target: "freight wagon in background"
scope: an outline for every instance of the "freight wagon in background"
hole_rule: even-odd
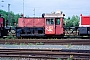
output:
[[[2,36],[3,24],[3,19],[0,14],[0,38]]]
[[[81,13],[80,18],[79,25],[78,32],[79,30],[79,35],[89,35],[90,37],[90,15],[88,16],[83,16]]]
[[[57,36],[64,35],[63,21],[64,16],[65,16],[62,12],[58,11],[55,13],[56,12],[52,13],[42,14],[42,17],[31,17],[27,18],[26,16],[26,18],[22,16],[21,18],[18,18],[18,27],[16,29],[16,35],[17,37],[26,36],[54,36],[59,35]]]
[[[5,20],[2,16],[1,18],[1,13],[0,15],[0,37],[7,36],[8,34],[8,30],[10,30],[6,28],[5,25]]]

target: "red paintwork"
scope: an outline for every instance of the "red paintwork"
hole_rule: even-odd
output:
[[[3,26],[3,18],[0,18],[0,28],[2,23],[2,28]]]
[[[63,18],[60,18],[60,25],[56,25],[55,27],[56,33],[54,34],[59,35],[63,34],[64,30],[63,32]]]
[[[45,24],[44,20],[46,19],[42,18],[19,18],[18,21],[18,27],[44,27],[44,22]]]
[[[24,27],[23,18],[18,18],[18,27]]]
[[[81,16],[81,25],[90,25],[90,16]]]
[[[34,18],[33,22],[34,21],[33,25],[34,23],[34,27],[44,27],[45,23],[45,19],[43,18]]]
[[[27,27],[33,27],[33,18],[24,18],[24,26]]]

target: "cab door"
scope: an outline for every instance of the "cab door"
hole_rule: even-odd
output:
[[[45,34],[52,35],[50,34],[55,34],[55,22],[54,18],[45,18]]]
[[[60,35],[63,34],[63,19],[61,18],[55,18],[55,33],[56,35]]]

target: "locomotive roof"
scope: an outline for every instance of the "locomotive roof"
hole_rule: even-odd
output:
[[[64,15],[62,14],[56,13],[58,14],[45,14],[44,18],[45,17],[64,17]]]
[[[57,11],[55,12],[47,13],[43,16],[46,17],[64,17],[64,15],[62,11]]]
[[[26,18],[43,18],[41,17],[23,17]],[[21,16],[20,18],[22,18]]]

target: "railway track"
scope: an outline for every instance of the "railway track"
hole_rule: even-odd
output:
[[[33,44],[36,45],[34,44],[43,45],[65,45],[69,44],[74,45],[90,45],[90,39],[7,39],[9,40],[5,39],[1,39],[0,42],[0,44],[17,44],[18,45],[22,43],[23,44]]]
[[[0,57],[15,57],[28,58],[42,58],[46,59],[44,58],[49,59],[59,59],[57,58],[65,59],[69,58],[72,59],[79,59],[77,60],[84,59],[89,60],[90,58],[90,50],[68,50],[64,49],[66,50],[51,49],[0,49]]]

